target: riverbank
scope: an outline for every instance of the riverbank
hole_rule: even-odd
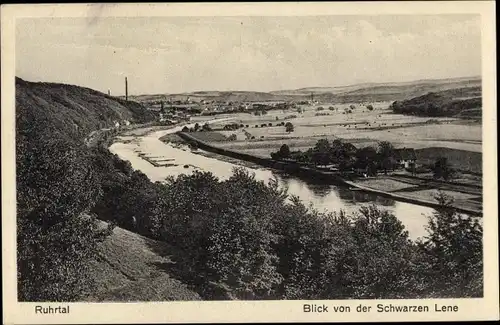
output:
[[[408,190],[411,186],[403,185],[401,189],[393,192],[387,191],[388,185],[391,179],[382,177],[376,178],[378,183],[373,182],[368,186],[363,185],[362,180],[354,178],[349,180],[335,172],[324,171],[294,163],[273,160],[269,158],[265,158],[238,151],[221,148],[200,140],[187,133],[179,132],[179,137],[192,144],[196,144],[200,149],[236,159],[248,161],[264,167],[280,170],[299,177],[304,177],[320,179],[330,184],[347,187],[353,190],[357,190],[378,195],[384,197],[399,201],[432,208],[438,208],[439,204],[436,200],[432,200],[439,189],[454,199],[453,208],[459,212],[473,215],[482,216],[482,195],[475,193],[467,196],[460,191],[447,187],[445,182],[442,187],[432,182],[418,184],[414,191],[401,191],[404,189]]]
[[[439,191],[453,198],[454,201],[452,205],[457,212],[478,216],[482,216],[482,195],[474,195],[466,193],[439,188],[429,188],[425,185],[411,185],[396,189],[390,189],[395,183],[406,184],[402,182],[395,181],[390,178],[374,178],[366,180],[346,181],[346,183],[360,191],[372,193],[398,201],[435,208],[440,207],[435,198]],[[368,182],[369,186],[366,186]]]

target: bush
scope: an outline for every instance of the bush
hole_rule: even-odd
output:
[[[211,287],[224,288],[230,298],[243,299],[382,299],[477,296],[482,295],[482,229],[477,222],[468,221],[456,214],[444,200],[435,218],[430,219],[429,236],[419,243],[412,242],[402,224],[393,214],[373,206],[361,208],[359,213],[348,216],[344,213],[326,214],[306,207],[295,197],[289,197],[276,180],[266,183],[259,181],[243,169],[237,168],[228,180],[221,181],[209,173],[198,172],[167,179],[167,185],[158,183],[149,191],[145,191],[148,180],[137,174],[126,186],[137,184],[136,189],[117,201],[138,205],[137,211],[131,206],[124,207],[123,212],[130,210],[144,220],[141,225],[157,238],[180,248],[183,253],[177,263],[182,270],[183,280],[194,283],[205,293]],[[281,154],[286,156],[287,144],[280,148]],[[334,141],[330,147],[337,148],[343,144]],[[221,299],[211,292],[208,299]]]
[[[441,204],[433,215],[429,216],[428,235],[419,245],[422,253],[419,272],[427,280],[425,295],[431,297],[447,298],[470,297],[483,297],[483,229],[477,218],[473,218],[459,214],[452,207],[453,199],[439,191],[435,199]]]
[[[281,200],[277,193],[273,193],[270,188],[258,182],[250,175],[242,170],[235,170],[233,176],[222,183],[209,173],[196,172],[191,176],[181,175],[176,180],[171,179],[167,190],[168,202],[172,202],[165,212],[163,222],[163,239],[185,249],[186,255],[182,262],[187,275],[206,284],[211,281],[230,288],[235,296],[249,298],[269,296],[280,278],[275,269],[275,258],[270,247],[272,236],[267,230],[271,221],[276,200]]]
[[[19,132],[16,138],[17,172],[17,229],[18,297],[19,301],[76,301],[95,290],[95,284],[90,276],[89,261],[95,257],[97,244],[110,232],[98,230],[96,219],[86,215],[97,201],[101,194],[98,175],[93,170],[90,158],[84,148],[64,140],[55,138],[51,135],[46,135],[42,132],[36,134],[37,138],[27,142],[29,138]]]

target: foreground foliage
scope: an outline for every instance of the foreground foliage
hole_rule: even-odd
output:
[[[344,212],[325,214],[305,206],[298,198],[288,195],[275,179],[267,184],[256,179],[243,169],[235,169],[232,178],[222,181],[209,173],[198,172],[169,179],[165,184],[133,181],[123,184],[122,192],[130,191],[131,195],[119,197],[112,206],[121,227],[133,227],[128,220],[133,215],[140,219],[134,230],[178,247],[184,252],[177,257],[183,280],[193,284],[208,299],[358,299],[446,297],[482,297],[482,228],[478,222],[460,215],[450,209],[447,198],[440,197],[443,207],[429,218],[429,235],[418,242],[411,241],[401,222],[392,214],[372,206],[364,207],[356,214],[347,216]]]
[[[65,140],[47,138],[42,141],[28,141],[23,134],[18,133],[17,144],[17,227],[18,298],[21,301],[73,301],[93,290],[93,283],[90,276],[92,271],[88,267],[88,261],[94,256],[97,245],[110,232],[106,229],[99,230],[95,219],[87,213],[99,198],[101,191],[98,176],[92,169],[89,158],[79,147]]]

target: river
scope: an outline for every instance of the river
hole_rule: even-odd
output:
[[[403,223],[411,238],[415,239],[426,235],[427,216],[432,214],[433,209],[416,205],[400,202],[370,194],[330,185],[320,184],[290,176],[264,168],[253,168],[243,167],[255,174],[256,179],[266,181],[275,176],[281,185],[288,187],[288,193],[300,197],[306,205],[310,204],[318,210],[334,212],[342,209],[348,213],[358,212],[361,206],[373,204],[390,211]],[[168,130],[155,131],[142,135],[121,136],[121,140],[110,145],[110,151],[116,154],[122,159],[130,161],[134,169],[140,170],[153,181],[162,181],[168,176],[176,176],[182,174],[190,174],[196,169],[204,171],[209,171],[221,179],[226,179],[231,176],[235,164],[196,154],[188,150],[178,148],[160,141],[159,138],[167,134],[180,131],[182,127],[175,127]],[[177,165],[168,167],[155,167],[138,155],[141,153],[159,159],[169,160],[168,162]],[[190,168],[184,168],[187,164]]]

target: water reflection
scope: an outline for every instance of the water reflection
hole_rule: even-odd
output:
[[[343,188],[338,188],[339,195],[343,200],[348,201],[354,203],[368,203],[372,202],[379,205],[386,207],[395,207],[396,201],[392,199],[384,197],[378,196],[372,193],[368,193],[356,190],[351,190]]]

